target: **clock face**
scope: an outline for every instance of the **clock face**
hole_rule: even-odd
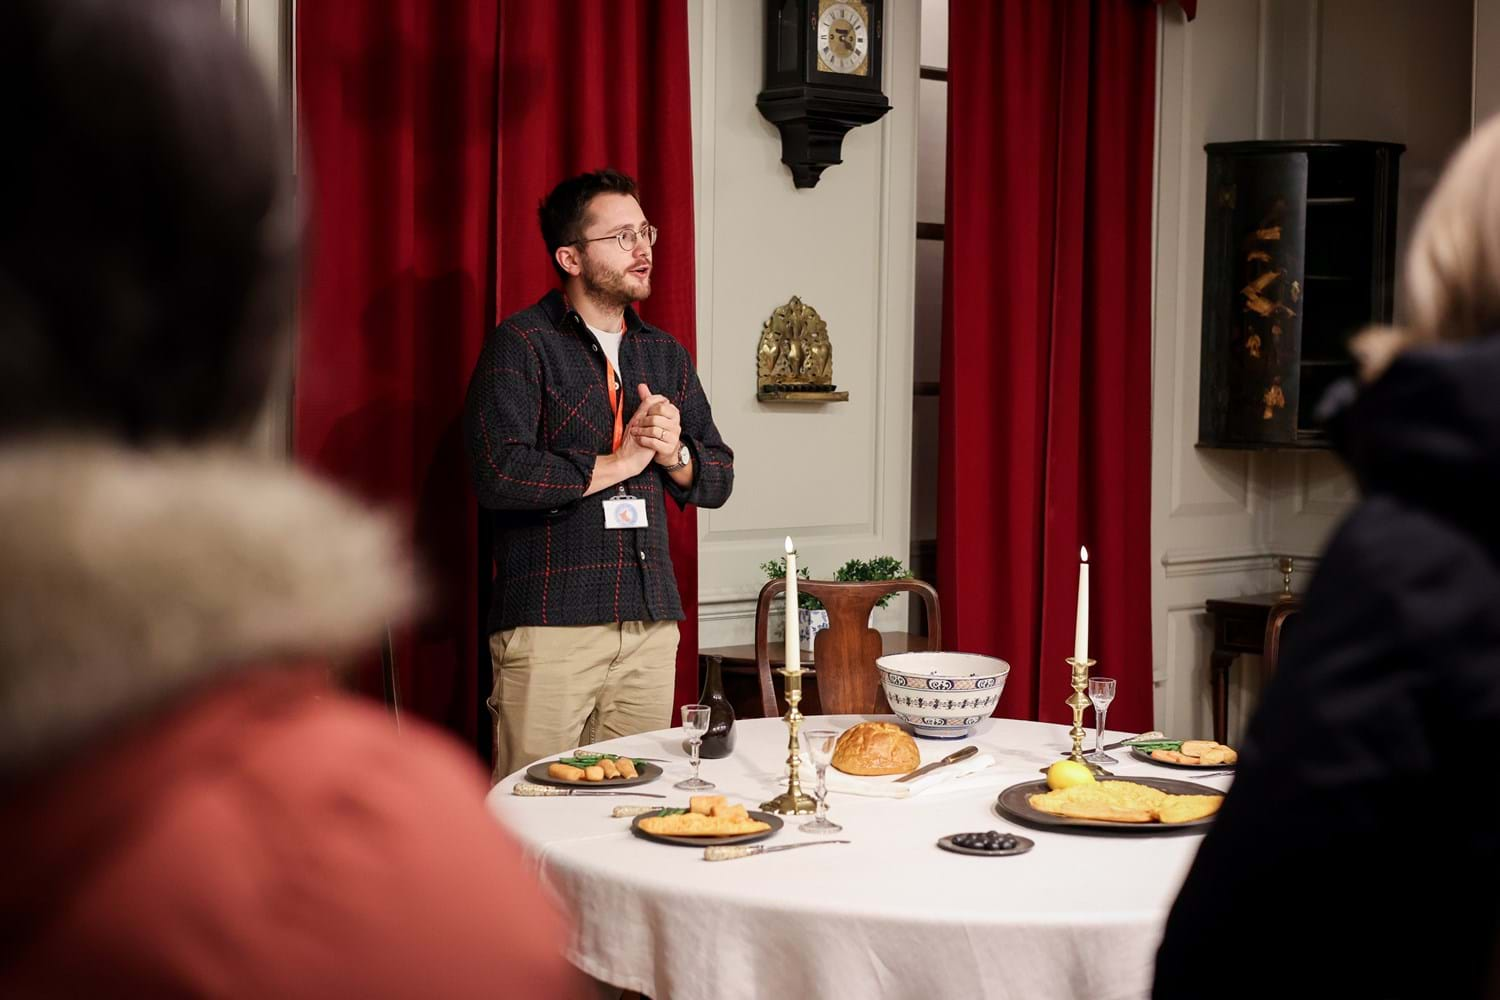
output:
[[[816,27],[817,39],[818,69],[824,72],[863,76],[868,75],[870,46],[868,8],[856,0],[822,0]]]

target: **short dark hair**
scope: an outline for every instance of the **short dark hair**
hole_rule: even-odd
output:
[[[216,1],[156,0],[150,3],[102,3],[95,0],[6,0],[0,7],[0,91],[11,96],[5,131],[11,152],[0,163],[0,436],[70,428],[136,442],[199,440],[244,430],[259,412],[281,358],[295,287],[299,227],[293,212],[289,172],[268,87],[243,47],[223,22]]]
[[[627,195],[638,199],[638,189],[634,178],[611,168],[605,168],[568,178],[558,184],[540,204],[538,213],[542,235],[554,268],[562,278],[567,274],[557,263],[555,253],[558,248],[576,243],[582,238],[589,203],[598,195],[610,193]]]

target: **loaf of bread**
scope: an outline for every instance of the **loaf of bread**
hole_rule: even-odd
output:
[[[839,737],[832,760],[832,766],[847,774],[867,776],[876,775],[905,774],[917,768],[920,762],[920,754],[913,738],[899,726],[889,722],[862,722],[848,729]]]

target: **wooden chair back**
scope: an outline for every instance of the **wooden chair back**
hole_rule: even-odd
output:
[[[889,712],[874,661],[883,654],[881,635],[867,624],[872,610],[884,595],[904,592],[918,594],[925,604],[928,626],[928,650],[941,650],[941,619],[938,593],[927,583],[913,579],[850,582],[798,580],[798,592],[816,597],[829,613],[829,627],[816,635],[813,652],[816,681],[822,711],[826,714],[881,714]],[[772,602],[785,593],[784,579],[767,581],[758,595],[755,624],[756,662],[764,713],[767,718],[780,716],[770,666],[768,632]],[[796,629],[795,620],[786,627]]]

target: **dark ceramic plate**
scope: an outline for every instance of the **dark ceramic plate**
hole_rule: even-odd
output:
[[[991,857],[1001,857],[1019,855],[1032,849],[1034,842],[1030,838],[1013,834],[1017,842],[1017,846],[1013,849],[997,851],[984,850],[961,846],[953,843],[953,837],[958,835],[946,836],[937,841],[937,847],[955,853],[974,856]]]
[[[699,837],[655,834],[642,830],[639,825],[641,820],[658,815],[661,809],[635,817],[632,821],[631,830],[635,835],[644,839],[661,843],[695,847],[717,846],[755,842],[771,837],[784,826],[783,820],[778,815],[757,811],[748,811],[749,818],[769,824],[770,829],[758,832],[724,837]]]
[[[1013,785],[999,795],[996,808],[1005,817],[1030,826],[1062,832],[1099,832],[1146,835],[1170,833],[1187,830],[1201,830],[1212,823],[1213,816],[1177,824],[1149,823],[1134,823],[1081,819],[1059,816],[1037,810],[1029,804],[1029,796],[1049,791],[1045,779]],[[1122,780],[1152,787],[1171,794],[1190,795],[1224,795],[1222,790],[1199,784],[1172,779],[1145,777],[1100,778],[1101,782]]]
[[[1139,759],[1151,764],[1163,767],[1179,769],[1187,771],[1210,771],[1233,770],[1237,765],[1224,763],[1218,764],[1200,764],[1196,765],[1175,763],[1152,758],[1149,753],[1144,752],[1136,748],[1131,748],[1133,755]]]
[[[549,765],[559,762],[555,760],[544,760],[531,765],[526,772],[527,780],[539,784],[559,787],[592,790],[614,789],[642,785],[655,780],[664,773],[660,766],[650,763],[638,764],[638,777],[631,779],[607,779],[598,782],[588,781],[569,781],[551,777],[548,773]]]

